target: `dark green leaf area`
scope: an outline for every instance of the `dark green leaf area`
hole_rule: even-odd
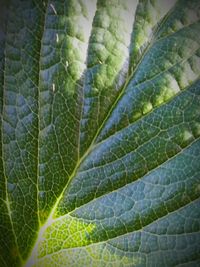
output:
[[[71,183],[67,191],[63,201],[60,205],[60,214],[64,214],[102,195],[113,191],[127,184],[137,180],[160,166],[164,162],[174,158],[177,154],[181,153],[184,148],[191,144],[199,137],[200,113],[199,105],[200,93],[200,83],[196,82],[191,88],[179,95],[171,101],[146,116],[141,120],[127,127],[100,143],[94,148],[82,164],[76,176]]]

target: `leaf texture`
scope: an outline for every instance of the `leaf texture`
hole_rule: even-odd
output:
[[[132,0],[48,0],[43,1],[29,0],[1,0],[0,23],[0,108],[1,116],[0,189],[0,266],[26,267],[103,266],[133,266],[142,267],[167,266],[191,267],[200,265],[200,81],[200,1]]]

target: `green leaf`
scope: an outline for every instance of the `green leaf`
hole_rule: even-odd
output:
[[[135,266],[139,267],[170,266],[192,267],[200,265],[200,86],[200,0],[170,0],[140,0],[136,1],[124,0],[67,0],[38,1],[34,0],[1,0],[0,21],[0,108],[1,116],[0,139],[0,266],[18,267],[111,266]]]

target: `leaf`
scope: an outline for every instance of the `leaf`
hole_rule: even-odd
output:
[[[149,266],[172,266],[191,267],[200,265],[200,79],[200,4],[199,0],[159,1],[100,0],[74,1],[1,0],[0,23],[0,109],[1,113],[0,186],[0,266],[24,267],[65,266]]]

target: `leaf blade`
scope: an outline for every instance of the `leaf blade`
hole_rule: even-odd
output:
[[[43,4],[37,6],[33,1],[29,1],[23,4],[17,1],[11,1],[9,9],[9,19],[7,27],[5,50],[4,95],[2,122],[2,138],[3,159],[5,171],[8,209],[12,222],[14,234],[16,237],[17,247],[14,255],[20,257],[22,262],[27,257],[29,252],[32,247],[39,226],[38,215],[37,188],[37,174],[38,132],[38,120],[37,116],[38,110],[37,100],[38,90],[37,86],[38,80],[38,54],[34,54],[40,47],[41,28],[43,13]]]
[[[9,227],[3,213],[1,225],[10,229],[11,245],[15,243],[19,246],[19,250],[14,253],[9,247],[10,259],[6,257],[6,251],[1,243],[3,265],[8,265],[9,260],[13,261],[14,266],[63,266],[172,266],[198,264],[200,248],[199,223],[199,182],[200,92],[199,74],[200,76],[199,1],[134,1],[73,1],[27,1],[11,1],[10,14],[5,52],[6,56],[5,75],[0,74],[5,81],[5,87],[3,119],[3,156],[8,194],[7,199],[5,185],[1,183],[3,206],[9,200],[5,207],[13,225]],[[19,18],[16,10],[21,11],[23,15]],[[14,260],[21,257],[21,263]]]

